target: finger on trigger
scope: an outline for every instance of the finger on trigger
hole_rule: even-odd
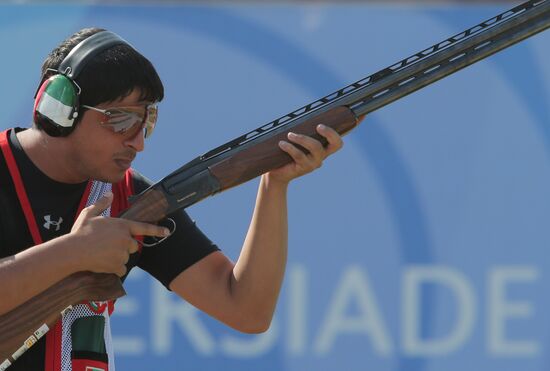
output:
[[[169,235],[170,231],[166,227],[158,226],[153,224],[137,222],[133,222],[129,221],[130,225],[130,233],[134,236],[146,236],[161,237],[165,237]]]

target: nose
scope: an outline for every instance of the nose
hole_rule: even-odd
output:
[[[137,133],[130,137],[124,139],[124,145],[129,147],[133,149],[137,152],[140,152],[144,150],[144,131],[140,129]]]

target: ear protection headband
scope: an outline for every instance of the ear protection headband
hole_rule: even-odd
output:
[[[76,119],[79,113],[79,98],[81,90],[75,80],[88,62],[99,53],[115,45],[123,44],[129,45],[126,41],[111,31],[101,31],[87,38],[75,46],[60,64],[57,70],[48,69],[56,73],[41,84],[35,95],[33,118],[35,123],[43,128],[45,132],[52,136],[68,136],[74,129]]]

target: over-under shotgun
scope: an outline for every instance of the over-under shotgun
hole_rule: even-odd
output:
[[[321,123],[331,127],[341,134],[345,134],[356,126],[359,118],[371,112],[516,43],[547,29],[550,25],[550,0],[528,1],[417,53],[367,77],[302,107],[259,128],[247,133],[196,158],[153,185],[135,198],[130,207],[119,217],[138,221],[156,223],[175,211],[189,206],[207,197],[252,179],[270,170],[288,164],[292,159],[278,147],[277,143],[285,138],[289,131],[312,136],[323,141],[314,128]],[[112,300],[125,294],[117,275],[82,272],[69,276],[32,299],[0,317],[0,371],[4,370],[61,318],[65,309],[84,300]]]

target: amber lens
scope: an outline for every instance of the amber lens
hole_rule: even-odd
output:
[[[144,129],[144,136],[145,138],[149,137],[152,133],[156,124],[158,110],[156,105],[151,105],[147,106],[123,107],[107,109],[105,113],[106,120],[101,123],[109,128],[114,132],[127,135],[127,136],[132,137],[137,134],[138,131]]]

